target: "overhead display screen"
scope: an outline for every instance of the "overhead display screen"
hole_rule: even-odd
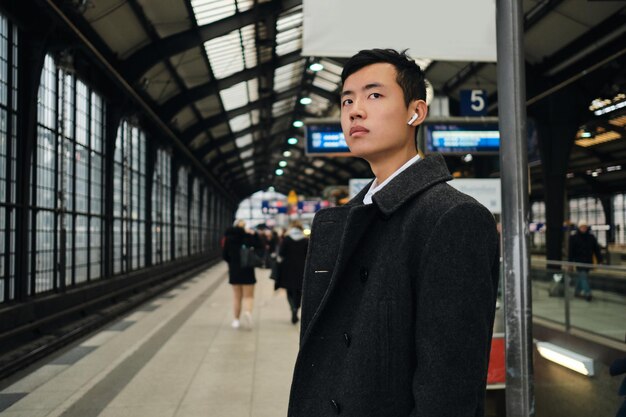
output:
[[[349,156],[350,152],[340,125],[339,121],[306,121],[306,154],[315,155]]]
[[[500,136],[497,123],[435,123],[433,124],[425,124],[425,133],[426,145],[429,152],[454,153],[495,153],[499,152],[500,144]]]

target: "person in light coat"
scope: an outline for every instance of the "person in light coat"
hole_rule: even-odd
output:
[[[474,417],[484,416],[484,400],[498,280],[499,260],[498,238],[492,214],[478,202],[446,184],[451,178],[442,155],[419,156],[415,145],[416,129],[426,118],[427,108],[423,71],[404,54],[391,50],[369,50],[360,52],[348,60],[342,73],[341,120],[343,131],[352,153],[368,161],[376,178],[345,206],[323,209],[314,217],[304,276],[300,347],[293,375],[288,411],[288,417],[314,417],[338,415],[352,417]]]

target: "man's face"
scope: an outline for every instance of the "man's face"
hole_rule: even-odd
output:
[[[584,225],[579,225],[579,227],[578,227],[581,233],[586,233],[589,229],[588,225],[586,225],[582,224]]]
[[[356,156],[364,158],[370,162],[394,155],[404,150],[409,146],[414,148],[414,142],[412,137],[412,129],[406,124],[416,110],[405,105],[402,89],[396,80],[396,69],[392,64],[384,63],[377,63],[365,67],[354,73],[345,80],[341,100],[341,122],[344,135],[352,153]]]

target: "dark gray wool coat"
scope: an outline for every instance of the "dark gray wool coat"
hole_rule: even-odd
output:
[[[320,417],[337,415],[355,417],[474,417],[484,415],[484,398],[498,279],[499,250],[495,222],[490,212],[472,198],[445,184],[451,177],[441,155],[431,155],[411,166],[395,178],[373,197],[374,204],[363,205],[362,200],[369,186],[346,205],[319,211],[313,222],[305,272],[300,348],[294,372],[289,405],[288,417]]]

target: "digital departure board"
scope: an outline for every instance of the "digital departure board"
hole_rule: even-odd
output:
[[[342,131],[340,122],[335,120],[314,120],[312,121],[306,121],[306,153],[312,155],[349,156],[350,152]]]
[[[497,123],[441,123],[425,124],[425,135],[427,150],[430,152],[453,153],[498,153],[500,146],[500,136]]]

